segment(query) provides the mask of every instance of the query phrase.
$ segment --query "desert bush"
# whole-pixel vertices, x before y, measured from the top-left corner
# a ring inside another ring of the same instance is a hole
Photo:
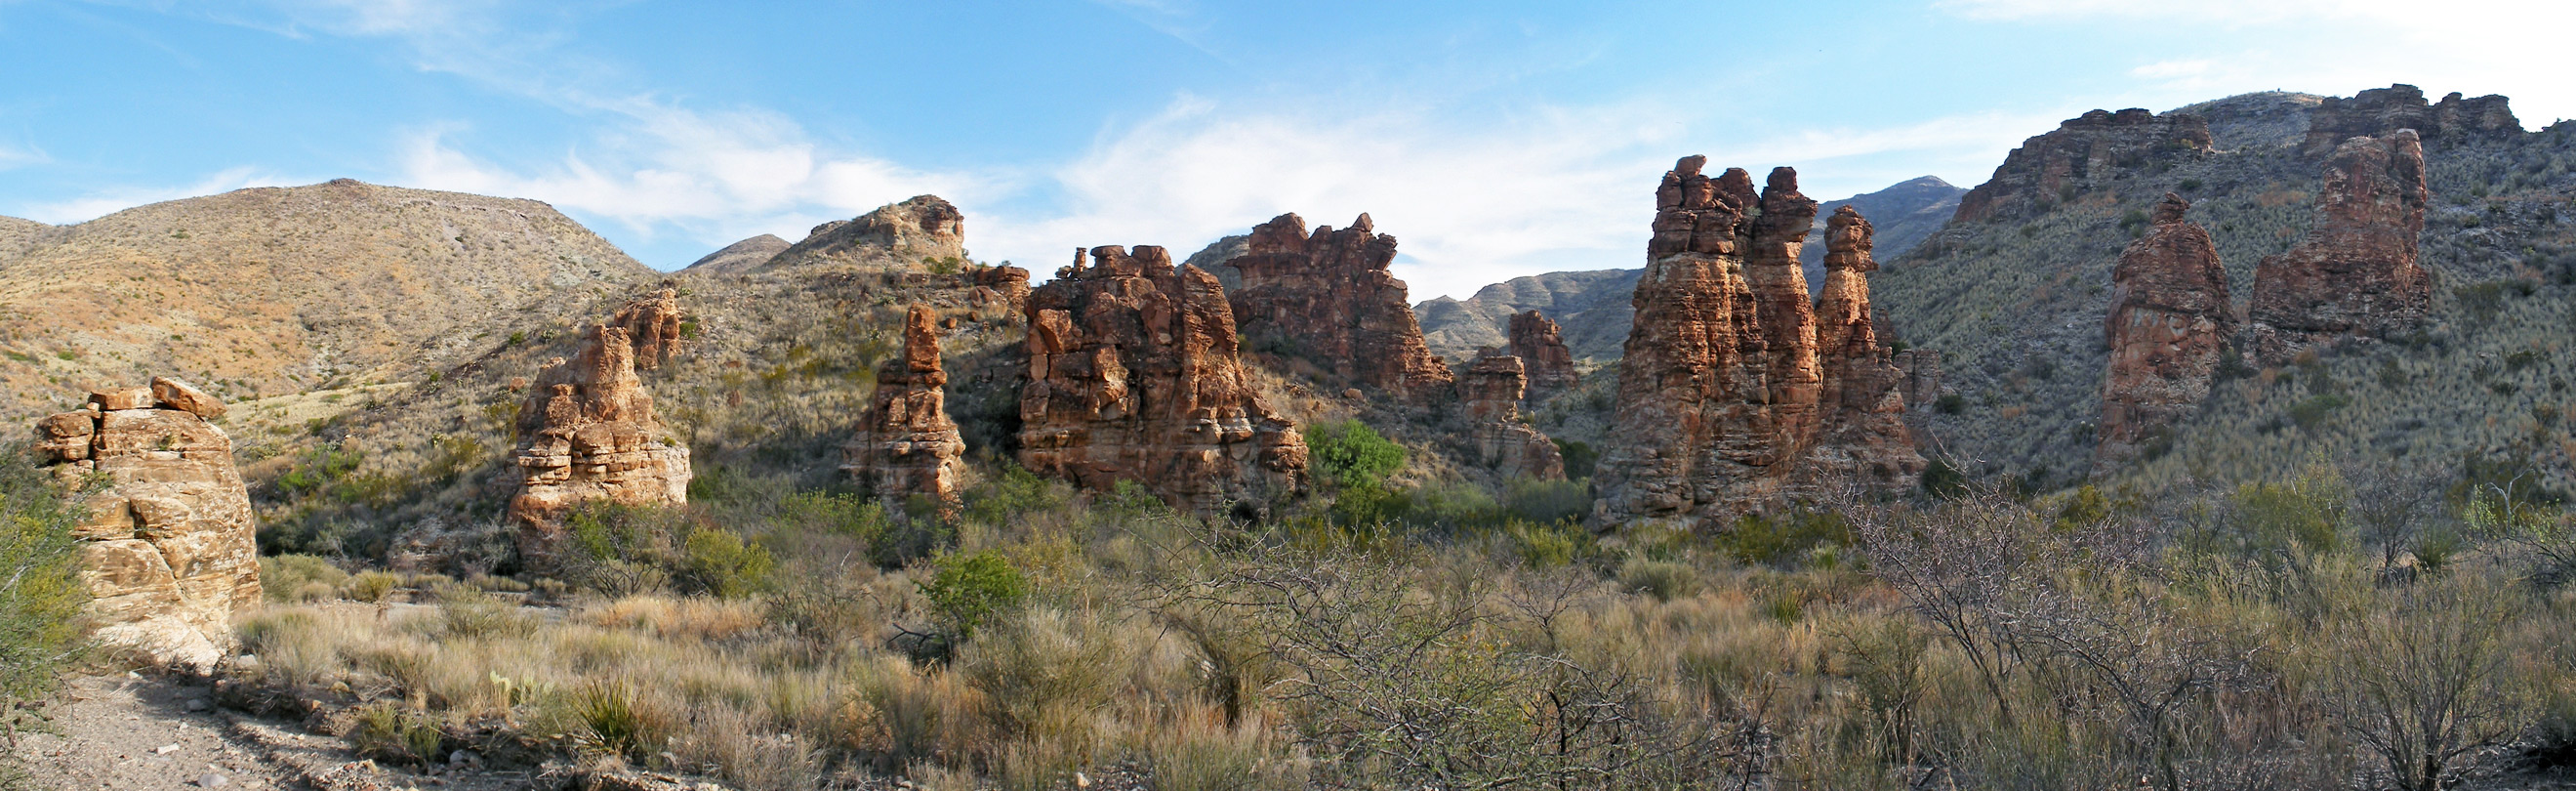
[[[351,600],[370,603],[381,603],[387,601],[395,591],[401,587],[404,581],[401,575],[385,571],[366,571],[349,577],[340,592],[343,596]]]
[[[1403,448],[1356,419],[1321,423],[1307,427],[1305,437],[1314,469],[1326,481],[1346,487],[1380,483],[1404,466],[1406,454]]]
[[[394,705],[380,703],[361,708],[345,739],[352,750],[362,756],[401,765],[424,766],[442,758],[446,737],[435,722],[420,714]]]
[[[2470,751],[2519,734],[2528,724],[2537,690],[2508,667],[2517,652],[2511,628],[2529,605],[2523,595],[2459,576],[2447,576],[2394,592],[2392,606],[2358,608],[2332,623],[2321,649],[2307,658],[2332,665],[2317,672],[2325,703],[2342,729],[2376,756],[2390,780],[2405,791],[2438,791],[2453,761]]]
[[[88,596],[78,577],[77,556],[71,534],[78,514],[35,468],[23,446],[0,447],[0,744],[15,745],[17,732],[31,722],[28,702],[46,696],[55,688],[58,676],[81,652],[84,631],[78,615]],[[0,752],[0,785],[9,785],[16,754],[14,749]]]
[[[319,556],[292,554],[264,556],[259,559],[261,579],[265,597],[271,602],[309,602],[338,595],[340,590],[349,582],[351,575]]]
[[[935,569],[929,578],[918,583],[919,592],[929,605],[940,625],[951,638],[951,643],[971,639],[978,628],[995,616],[1018,606],[1029,595],[1025,576],[998,552],[988,551],[969,554],[944,556],[933,563]]]

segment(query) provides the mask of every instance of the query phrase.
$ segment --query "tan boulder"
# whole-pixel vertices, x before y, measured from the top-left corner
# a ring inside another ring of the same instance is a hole
[[[150,384],[150,389],[159,408],[187,411],[209,420],[218,419],[225,414],[227,407],[224,403],[187,382],[167,377],[154,377]]]

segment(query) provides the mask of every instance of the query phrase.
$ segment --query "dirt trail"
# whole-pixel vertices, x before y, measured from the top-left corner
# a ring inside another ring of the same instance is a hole
[[[267,751],[232,734],[229,721],[213,707],[212,689],[171,677],[129,675],[75,678],[47,708],[57,733],[38,733],[22,737],[21,748],[40,788],[82,791],[89,789],[174,789],[220,788],[250,790],[295,787],[286,783],[298,776],[269,759]]]

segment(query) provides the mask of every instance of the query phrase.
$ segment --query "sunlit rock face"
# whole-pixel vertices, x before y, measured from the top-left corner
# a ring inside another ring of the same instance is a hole
[[[1239,329],[1256,349],[1302,358],[1354,384],[1415,397],[1448,394],[1454,377],[1444,361],[1430,352],[1407,296],[1407,286],[1388,271],[1396,253],[1396,237],[1376,233],[1371,217],[1363,213],[1348,228],[1316,227],[1310,235],[1302,218],[1292,212],[1253,228],[1245,254],[1225,262],[1241,273],[1242,286],[1227,294]]]
[[[2125,249],[2115,270],[2113,306],[2105,321],[2105,339],[2111,351],[2103,391],[2096,469],[2100,470],[2136,458],[2143,444],[2173,425],[2209,393],[2212,376],[2235,326],[2226,275],[2211,237],[2205,229],[2184,219],[2190,203],[2169,192],[2155,209],[2151,229]]]
[[[844,470],[883,498],[927,497],[942,503],[955,504],[965,470],[965,445],[958,427],[945,409],[945,388],[948,378],[942,367],[936,317],[929,305],[913,304],[907,315],[902,353],[879,367],[874,400],[846,448]]]
[[[539,373],[515,423],[521,439],[514,458],[521,471],[519,491],[508,504],[507,515],[519,531],[519,548],[523,561],[540,570],[555,563],[564,541],[564,517],[578,504],[589,501],[673,505],[685,503],[692,474],[689,448],[657,422],[651,399],[637,374],[637,345],[629,327],[601,323],[586,330],[582,347],[573,360],[555,359]],[[630,304],[619,317],[653,309]]]

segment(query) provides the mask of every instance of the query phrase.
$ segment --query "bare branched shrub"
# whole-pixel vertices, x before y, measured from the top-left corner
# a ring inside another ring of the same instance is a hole
[[[2528,605],[2525,596],[2455,574],[2393,593],[2392,607],[2357,610],[2332,627],[2328,641],[2309,659],[2333,664],[2320,674],[2325,700],[2346,732],[2380,758],[2391,780],[2405,791],[2437,791],[2452,761],[2474,749],[2514,736],[2526,725],[2534,693],[2520,676],[2507,671],[2516,649],[2509,629]]]

